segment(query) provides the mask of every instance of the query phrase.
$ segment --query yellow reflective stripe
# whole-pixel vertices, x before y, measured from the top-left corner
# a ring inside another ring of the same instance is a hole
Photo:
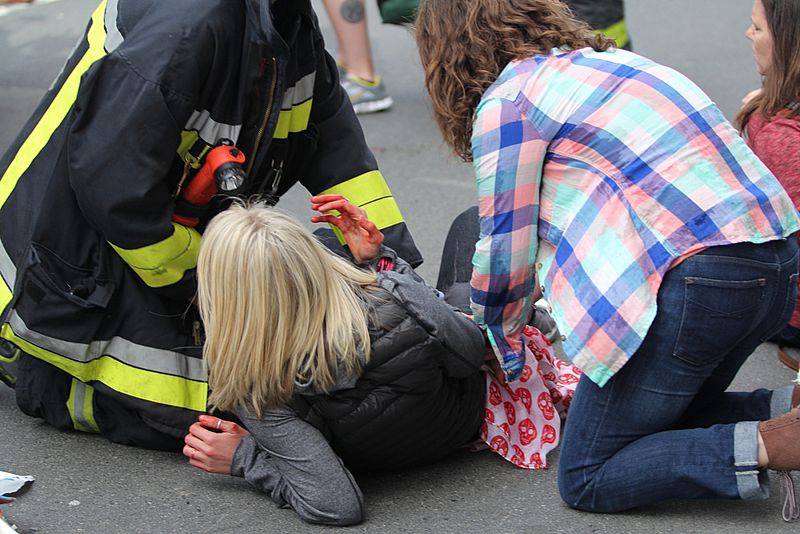
[[[0,354],[0,363],[13,364],[19,359],[21,352],[18,347],[10,357],[6,357]],[[4,376],[4,379],[11,384],[12,388],[16,383],[16,376],[11,374],[12,371],[16,371],[16,366],[11,367],[11,371],[7,370],[4,373],[3,369],[0,369],[0,375]]]
[[[122,363],[111,356],[105,355],[87,362],[78,362],[34,345],[15,335],[7,322],[0,330],[0,336],[14,343],[24,351],[58,368],[85,383],[97,381],[102,383],[114,390],[132,397],[155,403],[204,412],[207,408],[207,396],[208,388],[205,382],[145,370]]]
[[[365,209],[370,219],[381,229],[403,222],[403,217],[382,174],[377,169],[355,177],[323,191],[318,194],[339,194],[344,196],[352,203]]]
[[[597,32],[615,40],[617,47],[623,47],[627,45],[629,41],[629,35],[627,29],[625,20],[624,19],[604,29],[599,30]]]
[[[393,197],[384,197],[373,201],[367,204],[362,206],[366,211],[368,216],[376,225],[380,230],[403,222],[403,217]]]
[[[280,111],[278,120],[273,138],[283,139],[288,137],[288,133],[295,133],[303,131],[307,128],[310,116],[312,104],[312,98],[302,103],[294,105],[288,110],[282,110]]]
[[[106,0],[103,0],[92,15],[92,23],[88,33],[88,42],[89,46],[87,51],[70,74],[48,108],[21,147],[0,180],[0,208],[4,205],[23,173],[28,169],[35,158],[47,144],[54,131],[60,126],[76,99],[81,78],[93,63],[105,55],[104,44],[106,34],[104,28],[104,15]]]
[[[198,132],[193,130],[189,131],[185,130],[181,134],[181,141],[177,149],[177,153],[182,160],[190,164],[192,168],[198,169],[201,165],[201,160],[210,149],[211,147],[204,142],[203,143],[203,148],[199,155],[196,156],[190,152],[200,138]]]
[[[0,354],[0,362],[13,363],[19,358],[20,354],[20,350],[17,348],[11,356],[7,357]]]
[[[17,269],[6,250],[4,245],[0,240],[0,312],[5,309],[12,299],[12,293],[11,288],[15,285]]]
[[[197,131],[182,131],[181,136],[181,141],[177,149],[177,153],[182,160],[186,161],[186,156],[189,152],[192,147],[199,138],[199,135]]]
[[[93,415],[93,400],[94,388],[73,378],[67,403],[67,407],[72,420],[75,430],[86,432],[99,433],[99,429]]]
[[[344,196],[352,203],[364,209],[369,217],[380,230],[403,222],[403,217],[380,171],[375,170],[360,175],[323,191],[318,194],[339,194]],[[332,227],[341,243],[345,242],[337,228]]]
[[[123,249],[111,244],[114,249],[122,258],[143,280],[149,287],[162,287],[180,281],[186,271],[196,267],[201,238],[200,234],[192,228],[173,223],[174,233],[168,238],[155,244],[135,249]]]

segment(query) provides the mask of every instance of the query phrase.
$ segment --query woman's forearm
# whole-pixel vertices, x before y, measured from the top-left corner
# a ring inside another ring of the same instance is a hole
[[[243,421],[252,435],[242,441],[233,458],[231,474],[243,477],[252,485],[267,494],[280,506],[290,506],[305,522],[332,525],[348,525],[360,523],[363,518],[363,495],[352,475],[333,451],[321,433],[287,409],[278,413],[273,410],[260,419],[243,416]]]

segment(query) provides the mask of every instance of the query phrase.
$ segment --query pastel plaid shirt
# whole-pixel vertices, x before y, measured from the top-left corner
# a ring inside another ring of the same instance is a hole
[[[535,275],[537,271],[563,340],[566,355],[601,387],[623,366],[641,344],[656,314],[656,296],[665,273],[676,260],[708,247],[741,242],[764,242],[786,237],[800,228],[794,205],[775,178],[755,156],[709,98],[697,86],[678,72],[623,50],[600,52],[583,49],[571,52],[561,51],[510,63],[485,94],[476,110],[472,144],[479,199],[481,234],[473,260],[472,305],[476,320],[484,326],[509,379],[519,376],[524,360],[521,330],[528,316]]]

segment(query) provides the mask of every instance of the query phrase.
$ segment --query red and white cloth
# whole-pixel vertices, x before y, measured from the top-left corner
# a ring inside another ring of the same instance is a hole
[[[509,384],[500,382],[487,368],[484,372],[487,384],[487,396],[484,420],[480,432],[480,438],[492,450],[517,466],[528,469],[547,468],[546,454],[559,444],[561,418],[565,417],[581,375],[579,369],[555,357],[553,348],[539,330],[527,325],[523,331],[526,360],[521,377]]]

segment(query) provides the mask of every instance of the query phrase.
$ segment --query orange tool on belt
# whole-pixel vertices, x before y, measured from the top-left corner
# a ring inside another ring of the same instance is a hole
[[[240,189],[246,180],[246,173],[243,167],[245,156],[243,152],[234,146],[230,140],[224,139],[220,144],[209,151],[205,157],[203,165],[191,179],[188,184],[179,191],[172,218],[174,222],[187,226],[193,227],[198,225],[202,216],[206,213],[213,197],[219,193],[232,195]]]

